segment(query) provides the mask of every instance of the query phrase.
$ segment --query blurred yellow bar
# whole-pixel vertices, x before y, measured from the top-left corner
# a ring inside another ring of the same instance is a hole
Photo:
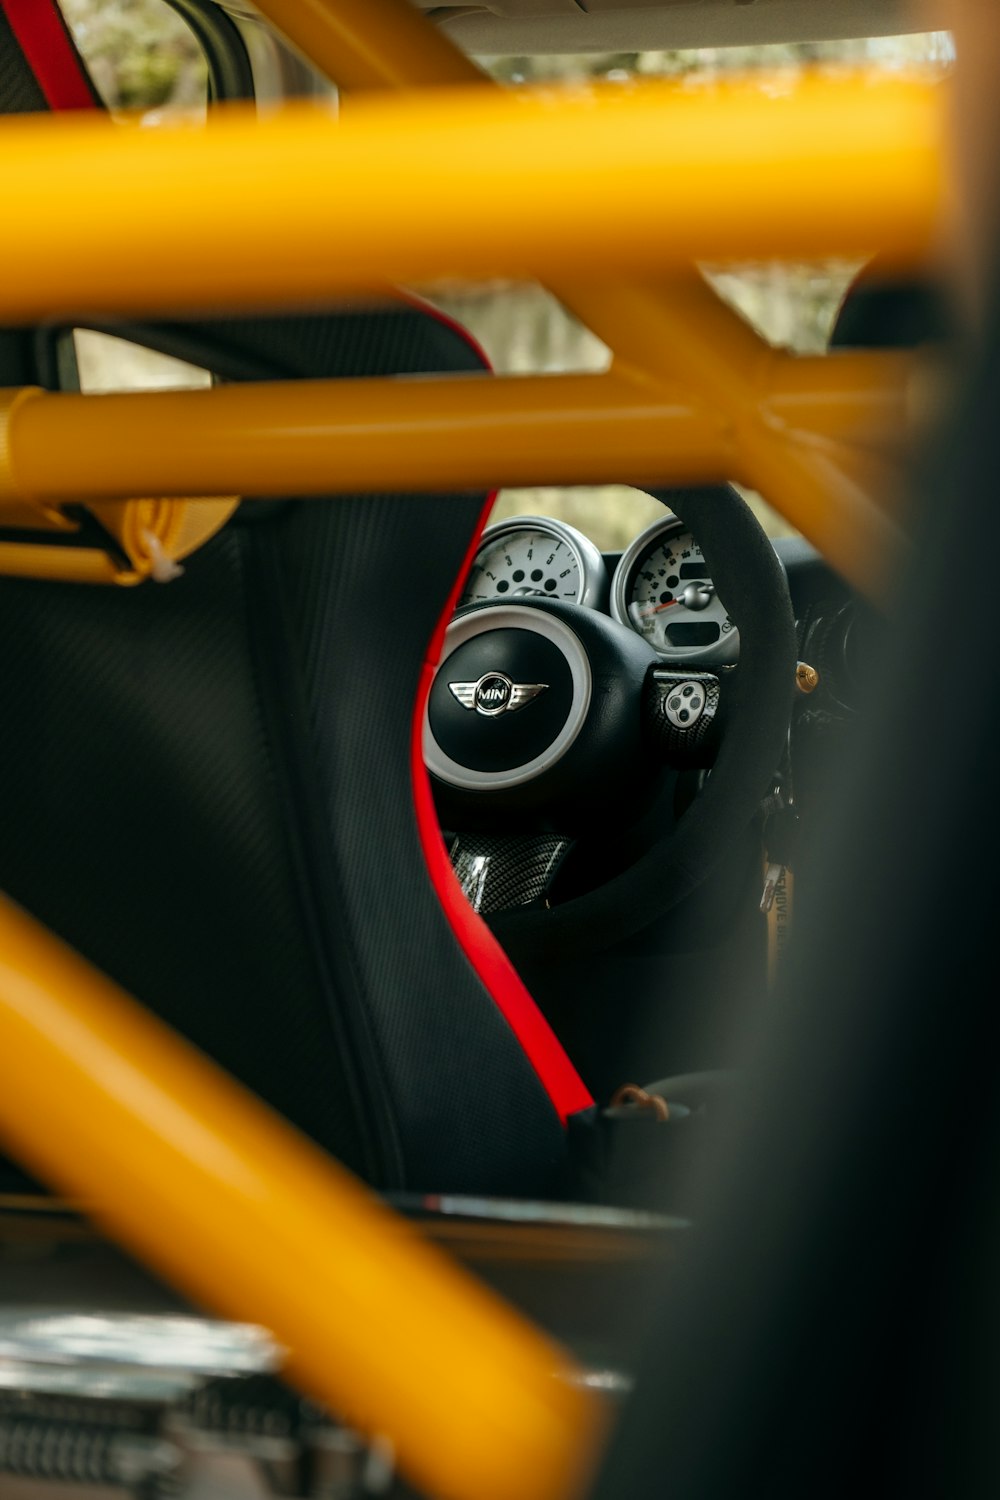
[[[0,897],[0,1140],[30,1168],[88,1209],[98,1222],[197,1301],[225,1315],[266,1326],[288,1352],[288,1372],[304,1389],[358,1429],[390,1439],[403,1472],[427,1494],[453,1500],[570,1500],[580,1489],[604,1428],[603,1409],[574,1380],[577,1373],[567,1355],[365,1191],[348,1173],[9,902]]]
[[[296,0],[258,0],[256,8],[340,89],[396,88],[471,83],[482,77],[475,64],[460,51],[421,12],[404,0]]]
[[[879,592],[883,565],[899,548],[889,458],[905,441],[905,396],[910,364],[893,353],[846,354],[835,359],[801,359],[770,349],[735,319],[754,365],[751,370],[731,351],[731,389],[711,391],[715,404],[686,397],[680,385],[623,370],[604,375],[487,378],[475,376],[240,384],[196,391],[87,396],[31,390],[0,392],[4,458],[0,463],[0,503],[49,514],[57,503],[103,504],[117,497],[160,492],[174,496],[308,494],[509,487],[536,484],[619,483],[656,486],[737,481],[758,489],[866,592]]]
[[[825,438],[898,454],[904,449],[913,412],[912,382],[918,363],[918,354],[887,349],[864,351],[838,350],[821,356],[780,356],[767,362],[766,389],[761,390],[760,411],[763,422],[784,432],[796,432],[804,438]]]
[[[680,383],[717,416],[738,458],[730,477],[756,491],[812,542],[846,581],[880,604],[907,550],[899,475],[890,460],[907,442],[908,361],[890,353],[847,353],[802,361],[770,346],[692,268],[671,281],[610,280],[586,300],[586,318],[598,336],[614,342],[618,375],[656,383]],[[796,400],[790,397],[799,383],[803,390]],[[572,293],[567,303],[578,309]]]
[[[615,369],[628,368],[639,381],[683,380],[685,390],[712,405],[739,459],[728,475],[762,490],[769,502],[816,543],[843,576],[879,601],[906,548],[902,532],[887,514],[900,506],[899,480],[885,456],[906,439],[906,396],[874,383],[864,368],[848,372],[841,361],[791,361],[730,316],[684,266],[675,286],[642,287],[607,276],[582,280],[576,273],[576,258],[569,254],[548,279],[567,306],[615,352]],[[295,29],[308,53],[330,78],[347,88],[423,86],[452,82],[466,60],[426,18],[423,29],[436,32],[427,49],[411,49],[412,8],[401,0],[264,0],[265,13]],[[846,196],[848,218],[855,210],[854,187],[865,192],[872,182],[864,163],[858,176],[835,158],[840,142],[851,148],[849,103],[842,113],[829,99],[826,140],[816,138],[814,117],[803,135],[784,108],[773,119],[789,126],[788,155],[768,160],[754,156],[767,137],[728,135],[704,187],[724,213],[736,207],[725,164],[743,172],[751,228],[762,226],[761,171],[779,174],[765,184],[782,192],[799,181],[803,165],[815,173],[812,186]],[[941,201],[941,119],[929,124],[929,115],[910,141],[899,117],[880,144],[911,146],[924,153],[921,184],[939,212]],[[796,212],[795,198],[788,198],[773,221],[774,236],[761,252],[770,258],[788,254],[788,214]],[[786,74],[765,81],[768,97],[786,103],[791,85]],[[856,80],[854,104],[869,86],[885,87],[885,76]],[[796,206],[815,223],[815,193],[806,192]],[[356,50],[363,42],[369,65],[362,77],[356,66]],[[683,221],[668,244],[683,249]],[[677,131],[672,145],[686,149],[688,136]],[[734,123],[731,116],[714,116],[725,132]],[[928,92],[928,113],[941,108]],[[678,269],[665,251],[662,266]],[[708,259],[703,246],[693,253]]]
[[[521,377],[476,377],[288,382],[220,386],[210,390],[92,396],[0,391],[0,428],[7,404],[6,465],[0,458],[0,500],[68,503],[154,493],[197,497],[215,493],[258,495],[480,488],[541,483],[695,481],[731,473],[735,461],[719,421],[681,396],[603,376]]]
[[[664,273],[693,261],[881,253],[886,262],[919,261],[928,255],[942,207],[943,91],[929,81],[854,75],[775,82],[755,78],[692,88],[669,83],[507,91],[477,87],[351,96],[338,119],[316,105],[298,104],[260,121],[241,106],[214,111],[211,131],[193,123],[138,130],[97,117],[19,118],[0,123],[6,226],[0,251],[0,317],[7,322],[42,318],[312,305],[394,284],[504,275],[579,282],[616,273]]]

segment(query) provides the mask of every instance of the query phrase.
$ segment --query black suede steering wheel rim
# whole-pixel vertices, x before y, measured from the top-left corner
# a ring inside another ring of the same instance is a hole
[[[687,525],[698,538],[713,580],[740,635],[740,660],[729,687],[726,727],[712,774],[680,823],[652,845],[635,863],[596,889],[549,908],[516,908],[499,913],[490,920],[496,936],[516,961],[548,956],[556,945],[572,943],[575,953],[597,952],[625,940],[662,917],[717,870],[736,838],[748,827],[770,787],[785,750],[794,687],[797,652],[795,624],[785,571],[772,545],[747,504],[730,485],[701,488],[647,490]]]

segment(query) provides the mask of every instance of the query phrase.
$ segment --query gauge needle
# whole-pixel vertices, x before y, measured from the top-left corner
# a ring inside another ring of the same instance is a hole
[[[640,620],[648,618],[673,606],[684,602],[682,598],[675,598],[664,603],[659,604],[653,607],[641,610],[636,606],[632,606],[630,612],[634,618]]]
[[[714,586],[707,583],[689,584],[681,595],[672,599],[645,610],[636,610],[638,619],[644,619],[679,604],[683,604],[692,609],[706,608],[714,591]]]

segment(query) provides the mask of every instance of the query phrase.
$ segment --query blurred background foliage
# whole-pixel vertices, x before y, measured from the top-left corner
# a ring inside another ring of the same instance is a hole
[[[165,109],[204,109],[207,93],[205,62],[192,32],[164,0],[61,0],[63,11],[108,107],[156,114]],[[917,66],[949,67],[953,59],[950,37],[941,32],[891,38],[778,46],[553,56],[510,56],[479,59],[489,72],[506,85],[597,79],[625,82],[636,76],[679,77],[695,73],[705,78],[753,68],[795,69],[864,64],[899,70]],[[494,284],[435,289],[434,301],[472,331],[498,372],[513,373],[601,370],[609,364],[610,351],[540,286]],[[858,265],[781,264],[704,269],[721,294],[771,341],[807,354],[825,349],[835,316]],[[558,490],[547,488],[503,492],[497,502],[495,518],[531,512],[552,515],[576,525],[605,550],[621,549],[642,527],[663,513],[660,504],[621,485]],[[103,389],[139,382],[144,351],[117,369],[115,351],[101,350]],[[749,497],[771,535],[783,534],[789,528],[756,496]],[[149,382],[161,379],[159,369],[150,369]]]
[[[60,0],[61,8],[98,89],[110,109],[151,111],[163,106],[203,108],[208,93],[204,54],[189,27],[163,0]]]

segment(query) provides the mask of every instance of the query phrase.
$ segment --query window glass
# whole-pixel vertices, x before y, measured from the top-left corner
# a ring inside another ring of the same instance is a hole
[[[205,110],[208,94],[207,67],[202,49],[186,22],[163,0],[60,0],[62,12],[101,97],[110,110],[153,112],[166,108]]]
[[[105,333],[84,329],[73,329],[73,345],[80,390],[89,393],[105,393],[144,389],[177,389],[206,387],[212,384],[212,373],[183,361]]]

